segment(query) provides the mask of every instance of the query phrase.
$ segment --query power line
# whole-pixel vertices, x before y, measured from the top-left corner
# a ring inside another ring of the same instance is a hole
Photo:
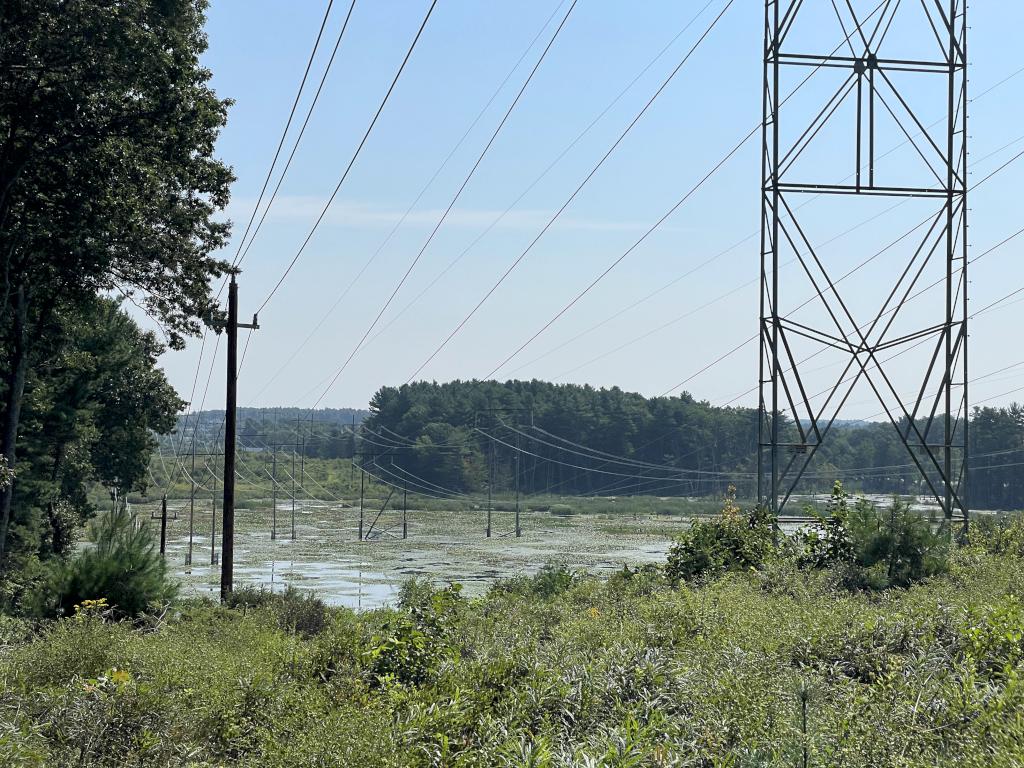
[[[857,265],[834,281],[836,285],[873,261],[889,249],[893,247],[929,221],[942,215],[942,210],[935,217],[930,216],[919,223],[885,247]],[[726,353],[677,384],[661,395],[666,396],[673,393],[690,381],[726,359],[750,343],[757,339],[758,335],[754,334]],[[1004,170],[1017,160],[1024,155],[1023,150],[1012,157],[971,187],[972,191],[976,189]],[[800,304],[789,313],[787,318],[815,300],[821,294],[815,294]],[[753,390],[747,390],[741,397]],[[1013,239],[1015,235],[1002,242]],[[991,252],[996,246],[985,253]],[[931,288],[938,283],[933,283]]]
[[[637,300],[554,347],[512,370],[513,374],[567,347],[633,309],[643,304],[692,275],[722,258],[759,235],[759,231],[755,231],[744,238],[690,269]],[[626,343],[613,351],[618,351],[693,314],[688,312],[634,340]],[[849,229],[844,235],[870,222],[879,216],[907,203],[908,199],[904,199],[882,212]],[[556,377],[566,376],[612,353],[606,352]],[[742,284],[722,295],[714,301],[719,301],[750,285],[757,283],[757,278]],[[910,143],[910,139],[904,139],[902,142],[876,158],[875,163]],[[988,89],[973,100],[980,98],[994,90],[1024,70],[1022,69]],[[1019,142],[1024,137],[1020,137],[983,158],[977,159],[975,163],[981,162],[989,156],[997,153]],[[794,209],[799,210],[825,196],[817,193]],[[932,127],[944,121],[941,119],[928,126]],[[780,266],[786,266],[796,260],[791,259]],[[844,181],[854,177],[855,172],[848,175]],[[715,302],[710,302],[705,307]]]
[[[288,134],[315,58],[333,6],[334,0],[329,0],[327,5],[299,85],[283,130],[257,200],[232,262],[232,267],[236,267],[248,251],[247,247],[243,253],[243,247],[255,219],[280,156],[285,141]],[[323,84],[322,79],[316,97],[306,116],[305,121],[278,184],[278,188],[286,173],[303,134]],[[203,353],[209,328],[204,329],[199,359],[197,363],[189,404],[193,403],[197,383],[202,364]],[[352,0],[352,5],[335,47],[335,53],[355,2]],[[276,187],[263,215],[264,219],[277,191]],[[179,448],[175,453],[180,453],[181,444],[183,443],[184,433],[187,429],[187,417],[186,419]],[[217,294],[218,300],[227,282],[226,277]],[[216,361],[216,353],[219,346],[219,337],[213,353],[213,360]],[[184,472],[184,469],[178,456],[179,469]],[[206,391],[204,389],[203,402],[205,402]],[[209,386],[209,378],[206,387],[206,390]],[[263,219],[259,220],[261,227]],[[213,363],[211,361],[211,376]],[[254,240],[257,233],[253,233]],[[334,53],[331,58],[333,62]],[[249,245],[253,244],[251,239]],[[326,78],[326,71],[323,77]]]
[[[436,6],[438,0],[433,0],[388,89],[342,175],[316,220],[313,226],[291,260],[280,278],[257,310],[257,315],[263,310],[279,289],[299,259],[324,218],[366,143],[383,110],[391,96]]]
[[[1024,233],[1024,227],[1013,234],[992,246],[977,256],[969,260],[968,264],[973,264],[1015,239]],[[1017,294],[1024,292],[1024,288],[1021,288],[991,304],[971,314],[970,319],[990,310]],[[905,299],[904,304],[922,295],[945,281],[946,277],[942,277]],[[727,407],[741,398],[751,393],[758,388],[754,387],[732,398],[720,407]],[[910,351],[918,347],[926,341],[927,337],[887,359],[888,360]],[[900,310],[902,303],[883,312],[879,317],[884,317]],[[824,348],[802,359],[800,365],[823,353]],[[834,367],[837,363],[833,363],[809,372],[814,372]],[[865,323],[861,328],[867,327],[870,323]],[[791,368],[785,371],[791,372]]]
[[[735,0],[727,0],[723,9],[703,34],[672,71],[598,162],[583,179],[573,192],[548,221],[532,241],[512,263],[472,309],[459,323],[455,328],[405,382],[410,383],[448,344],[462,329],[529,253],[572,202],[639,121],[714,28]]]
[[[539,329],[486,375],[482,379],[490,379],[546,331],[585,296],[638,247],[697,191],[734,155],[763,127],[759,124],[728,153],[693,187],[674,205],[633,243],[629,248],[614,260],[583,289],[578,293]],[[787,102],[800,86],[781,103]],[[846,39],[848,43],[850,34]]]
[[[247,255],[262,227],[292,164],[294,157],[303,138],[334,62],[354,9],[356,0],[352,0],[313,98],[305,116],[303,123],[278,180],[268,202],[252,235],[240,256],[236,256],[236,266],[240,265]]]
[[[315,41],[294,99],[284,128],[275,151],[272,161],[265,178],[258,198],[231,265],[237,266],[247,237],[252,226],[272,176],[294,117],[309,74],[321,41],[322,36],[332,9],[334,0],[329,0],[326,7]]]
[[[344,299],[402,226],[423,197],[465,142],[514,74],[566,1],[562,0],[540,28],[512,67],[456,143],[420,190],[415,198],[392,228],[330,307],[286,360],[266,382],[263,387],[255,396],[257,398],[271,386],[290,365],[334,312]]]
[[[515,97],[440,218],[424,243],[354,348],[335,374],[324,391],[313,405],[313,409],[324,399],[363,344],[406,281],[459,199],[509,118],[567,22],[578,1],[572,0],[571,5]]]
[[[509,214],[550,172],[611,110],[690,28],[716,0],[709,0],[675,35],[590,122],[503,211],[493,218],[486,228],[453,259],[411,300],[398,312],[370,339],[371,344],[384,333],[427,293]]]

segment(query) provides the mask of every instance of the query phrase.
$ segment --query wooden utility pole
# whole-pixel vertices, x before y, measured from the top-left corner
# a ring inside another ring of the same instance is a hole
[[[271,539],[276,541],[277,535],[277,491],[276,464],[277,444],[272,444],[272,522]]]
[[[189,540],[188,549],[186,557],[186,565],[191,566],[193,557],[194,516],[195,512],[195,496],[196,490],[195,473],[195,433],[193,433],[193,437],[191,449],[190,499],[189,534]]]
[[[359,515],[359,527],[358,531],[359,537],[359,541],[363,542],[364,511],[364,501],[365,479],[365,472],[360,465],[360,492]]]
[[[224,453],[224,476],[221,569],[221,600],[225,599],[233,590],[234,521],[237,388],[238,362],[237,357],[238,327],[254,329],[259,328],[255,314],[251,324],[238,323],[238,290],[235,276],[231,275],[228,293],[227,351],[225,432]]]
[[[216,505],[217,483],[217,476],[213,473],[213,486],[211,496],[212,511],[211,524],[211,557],[210,561],[212,567],[218,563],[216,548]],[[214,468],[216,462],[214,457]]]
[[[296,452],[293,444],[292,450],[291,473],[291,539],[295,540],[295,524],[296,502],[296,480],[295,476],[296,470]]]
[[[487,538],[491,537],[492,523],[492,493],[494,478],[495,449],[493,439],[490,446],[488,465],[488,483],[487,490],[488,494],[487,501],[486,534]]]
[[[520,512],[520,437],[517,431],[516,438],[516,445],[515,468],[516,475],[515,482],[515,519],[514,523],[515,531],[515,537],[521,537]]]
[[[167,497],[165,493],[162,498],[161,511],[160,549],[160,553],[161,557],[165,557],[166,551],[167,512]]]

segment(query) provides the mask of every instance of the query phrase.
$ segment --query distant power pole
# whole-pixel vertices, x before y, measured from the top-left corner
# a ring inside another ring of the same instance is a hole
[[[277,445],[272,442],[272,522],[271,539],[276,541],[277,535],[277,486],[276,467]]]
[[[227,371],[225,424],[223,514],[222,532],[223,538],[221,565],[221,600],[225,599],[233,590],[233,576],[235,477],[236,426],[238,361],[237,356],[238,328],[259,329],[256,315],[251,324],[238,323],[238,290],[235,276],[232,274],[229,286],[227,331]]]
[[[520,445],[520,437],[517,431],[516,436],[516,445],[515,468],[516,475],[515,482],[515,520],[514,518],[515,537],[521,537],[520,512],[520,476],[521,478],[520,465],[521,452]]]
[[[186,557],[186,565],[191,566],[193,557],[194,516],[195,512],[195,495],[196,491],[195,472],[195,439],[193,435],[191,450],[190,498],[189,537],[188,551]]]

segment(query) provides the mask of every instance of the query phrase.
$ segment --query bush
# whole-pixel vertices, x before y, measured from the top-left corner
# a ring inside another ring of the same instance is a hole
[[[6,457],[0,455],[0,491],[4,490],[12,483],[15,478],[15,472],[9,468],[6,461]]]
[[[461,585],[456,584],[435,592],[426,601],[399,612],[391,619],[385,622],[377,633],[372,637],[364,654],[367,669],[376,685],[387,686],[393,683],[416,685],[424,683],[436,673],[443,662],[457,659],[458,653],[451,639],[457,620],[461,600],[460,595]]]
[[[227,607],[235,609],[265,609],[272,613],[280,629],[310,637],[320,633],[328,626],[330,610],[324,602],[311,591],[304,591],[288,584],[283,592],[277,593],[250,586],[233,591],[224,602]]]
[[[968,539],[970,544],[981,548],[990,554],[1009,555],[1016,557],[1024,557],[1024,516],[1017,514],[1012,515],[997,515],[972,518]]]
[[[945,571],[948,566],[949,542],[947,530],[933,531],[933,523],[911,509],[910,503],[895,498],[887,509],[880,509],[863,497],[850,504],[847,492],[837,480],[827,505],[825,516],[818,515],[812,506],[807,508],[808,513],[817,517],[817,523],[794,534],[786,545],[795,555],[797,566],[806,569],[832,568],[837,578],[837,585],[850,589],[880,590],[896,586],[903,587]]]
[[[71,615],[75,607],[87,601],[105,600],[118,617],[136,617],[154,605],[169,602],[176,593],[176,587],[167,575],[165,565],[149,528],[138,523],[124,508],[104,515],[91,525],[87,547],[66,561],[61,561],[52,566],[47,578],[38,586],[30,601],[31,612],[42,616]]]
[[[495,582],[492,587],[492,591],[496,593],[505,593],[523,596],[537,597],[548,600],[558,596],[569,590],[577,579],[577,574],[559,564],[547,563],[539,571],[531,576],[523,576],[510,578]]]
[[[856,547],[848,529],[850,513],[849,497],[840,481],[836,481],[824,515],[819,515],[811,505],[804,509],[807,514],[817,519],[816,523],[811,526],[799,529],[789,540],[789,545],[795,553],[797,564],[799,568],[826,568],[842,563],[849,563],[855,561]],[[863,498],[856,503],[868,503]]]
[[[735,489],[731,486],[718,519],[694,522],[689,530],[680,536],[669,550],[665,573],[673,584],[732,571],[742,571],[761,568],[775,553],[772,517],[761,507],[744,514],[735,501]]]
[[[848,524],[850,536],[854,545],[857,564],[872,576],[865,586],[876,587],[880,585],[906,587],[925,578],[945,572],[948,568],[949,542],[948,530],[933,531],[933,524],[919,513],[912,510],[909,502],[894,499],[888,509],[881,510],[866,502],[856,504],[851,512]]]

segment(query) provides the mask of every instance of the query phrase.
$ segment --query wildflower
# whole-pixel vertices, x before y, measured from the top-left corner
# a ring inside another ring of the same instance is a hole
[[[595,606],[593,606],[588,609],[588,614],[590,618],[595,619],[600,616],[600,610]]]
[[[109,675],[109,679],[116,685],[120,686],[131,682],[132,678],[131,674],[127,670],[113,669]]]
[[[91,618],[99,618],[110,608],[106,598],[99,598],[94,600],[83,600],[82,603],[74,606],[74,611],[76,620],[81,621]]]

